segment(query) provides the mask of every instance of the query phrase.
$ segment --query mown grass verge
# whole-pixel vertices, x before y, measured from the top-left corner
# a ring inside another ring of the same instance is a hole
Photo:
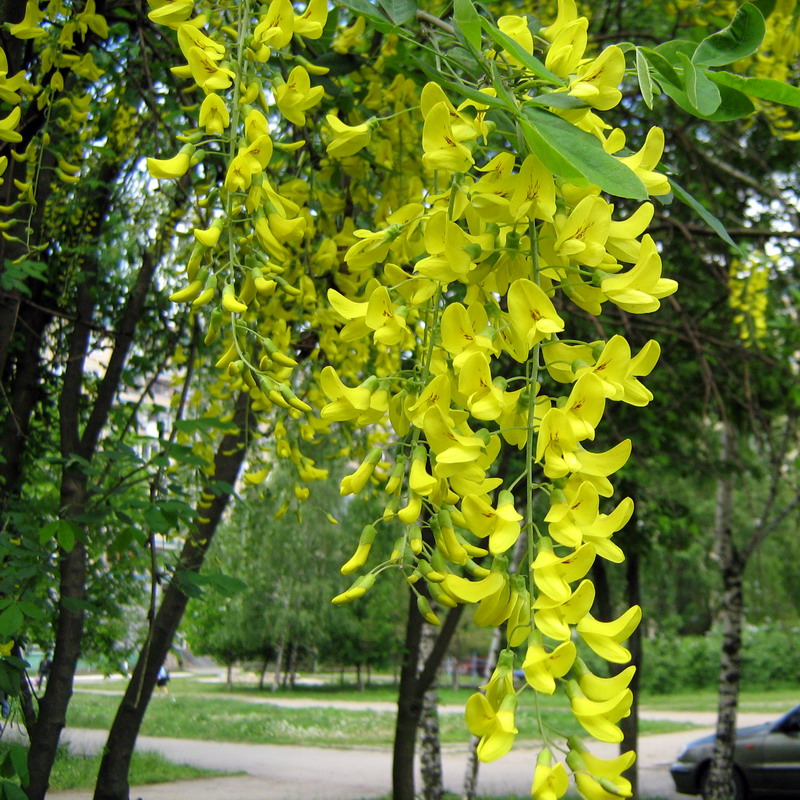
[[[393,712],[357,711],[327,708],[288,708],[217,695],[207,696],[175,693],[175,703],[156,695],[149,705],[142,729],[143,735],[235,742],[316,746],[390,746],[393,740],[395,716]],[[77,692],[69,706],[68,726],[107,729],[119,702],[118,697]],[[470,738],[461,714],[442,714],[440,718],[442,743],[447,744],[466,744]],[[543,709],[542,721],[565,735],[580,732],[580,727],[568,711]],[[520,740],[539,738],[536,710],[524,706],[519,709],[516,719]],[[642,733],[668,732],[692,727],[679,723],[642,721]]]
[[[130,785],[134,786],[230,775],[235,774],[214,770],[209,770],[171,762],[157,753],[145,751],[134,753],[129,774]],[[50,791],[90,789],[94,786],[100,763],[100,755],[89,756],[72,753],[67,747],[61,746],[58,750],[50,780]],[[4,754],[10,745],[0,742],[0,754]]]

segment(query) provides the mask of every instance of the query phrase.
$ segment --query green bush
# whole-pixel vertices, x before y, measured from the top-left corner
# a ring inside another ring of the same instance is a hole
[[[713,689],[717,686],[722,636],[718,630],[704,636],[660,637],[644,640],[644,661],[641,674],[641,686],[644,691],[655,694],[679,693],[699,689]],[[751,690],[766,689],[797,684],[800,680],[800,646],[796,632],[785,628],[745,629],[743,633],[742,664],[742,687]]]

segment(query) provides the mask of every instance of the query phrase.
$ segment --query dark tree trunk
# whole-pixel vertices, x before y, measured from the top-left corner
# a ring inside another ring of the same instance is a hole
[[[282,637],[278,645],[275,658],[275,669],[271,689],[273,691],[277,691],[280,686],[281,676],[283,668],[284,655],[286,646],[285,637]]]
[[[392,771],[392,800],[414,800],[415,792],[414,762],[417,731],[425,693],[432,684],[465,606],[460,605],[450,610],[422,670],[418,671],[422,625],[422,618],[418,610],[414,592],[410,593],[402,666],[400,675]]]
[[[95,789],[94,800],[129,800],[128,774],[132,755],[145,712],[155,686],[157,674],[167,655],[175,633],[184,613],[188,599],[181,587],[180,578],[182,573],[196,574],[200,569],[229,499],[230,495],[208,487],[205,492],[215,495],[210,508],[204,510],[202,516],[205,521],[197,524],[197,532],[186,539],[179,559],[174,578],[168,586],[158,609],[109,733]],[[250,399],[243,392],[237,400],[234,422],[238,429],[225,435],[219,445],[215,459],[214,483],[234,485],[244,458],[246,446],[246,426]]]
[[[58,618],[53,658],[45,693],[40,702],[38,718],[32,732],[28,757],[30,781],[24,792],[30,800],[44,800],[61,733],[66,724],[66,711],[72,695],[73,680],[80,652],[84,621],[84,612],[81,605],[85,596],[86,574],[86,551],[84,542],[77,540],[69,552],[61,551]],[[62,496],[68,512],[74,513],[84,506],[86,477],[82,472],[65,470],[62,486]]]

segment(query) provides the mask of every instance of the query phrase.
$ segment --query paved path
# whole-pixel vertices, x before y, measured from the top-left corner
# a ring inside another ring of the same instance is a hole
[[[216,769],[243,772],[247,775],[189,781],[132,788],[131,800],[221,800],[364,800],[388,795],[390,789],[391,755],[388,750],[377,748],[359,748],[343,749],[225,743],[140,736],[137,749],[158,751],[171,761]],[[711,731],[704,729],[641,737],[639,754],[641,798],[659,796],[669,800],[688,799],[674,792],[667,768],[683,744]],[[487,796],[514,794],[524,797],[529,795],[536,750],[532,746],[515,749],[500,761],[480,766],[479,792]],[[459,793],[466,759],[466,750],[448,747],[443,755],[445,788]],[[313,700],[252,698],[256,701],[286,706],[322,705],[326,707],[393,710],[393,704],[328,701],[322,704]],[[105,742],[105,731],[66,730],[63,738],[78,752],[97,752]],[[648,718],[671,719],[713,725],[714,713],[653,711],[642,713]],[[778,715],[773,711],[763,714],[739,714],[739,724],[743,726],[773,719]],[[89,800],[90,792],[57,792],[48,794],[48,800]],[[597,745],[592,748],[601,756],[612,757],[617,751],[614,745]]]

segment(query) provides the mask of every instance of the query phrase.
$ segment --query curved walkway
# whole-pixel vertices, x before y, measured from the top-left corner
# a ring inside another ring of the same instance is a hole
[[[137,749],[156,751],[175,762],[216,769],[243,772],[247,774],[132,788],[130,800],[218,800],[223,797],[235,800],[361,800],[387,796],[390,790],[391,754],[388,750],[359,748],[343,749],[243,744],[140,736]],[[641,798],[660,797],[669,800],[687,799],[674,791],[668,769],[682,745],[711,731],[703,729],[641,737],[639,754]],[[479,792],[486,796],[514,794],[524,797],[529,795],[536,751],[529,746],[517,748],[501,760],[480,766]],[[447,748],[443,754],[445,788],[459,794],[466,760],[466,749]],[[105,744],[105,731],[66,730],[63,738],[78,752],[96,752]],[[281,698],[263,701],[285,706],[322,705],[326,707],[393,710],[393,704],[328,701],[321,703],[311,700]],[[714,713],[642,712],[646,717],[713,724]],[[775,711],[764,714],[740,713],[740,725],[755,724],[776,718]],[[90,792],[49,792],[50,800],[89,800]],[[598,755],[610,757],[617,753],[616,745],[592,746]]]

